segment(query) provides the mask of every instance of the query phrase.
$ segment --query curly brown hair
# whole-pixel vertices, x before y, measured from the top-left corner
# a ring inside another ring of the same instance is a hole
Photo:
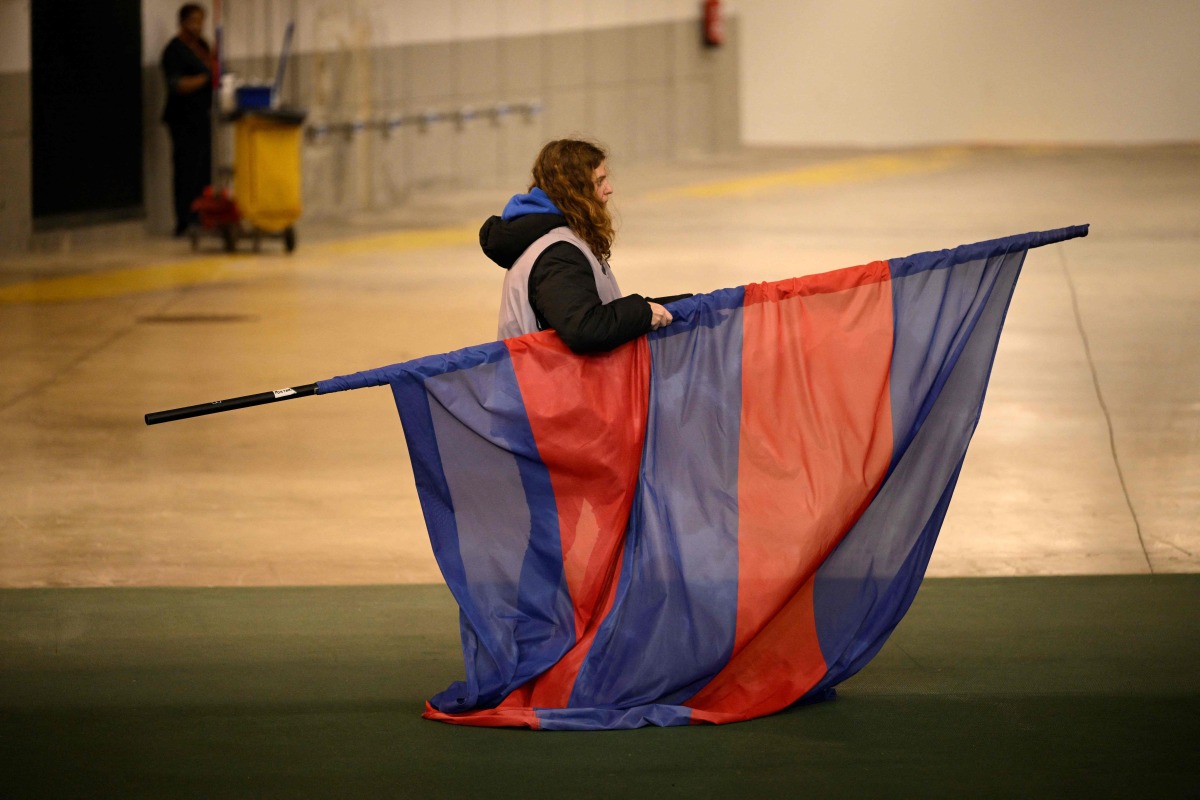
[[[563,139],[549,142],[541,150],[533,166],[531,188],[538,187],[544,191],[564,215],[571,230],[582,239],[599,259],[608,260],[615,234],[612,218],[606,206],[597,198],[593,177],[594,172],[607,158],[607,152],[597,144],[583,140]]]

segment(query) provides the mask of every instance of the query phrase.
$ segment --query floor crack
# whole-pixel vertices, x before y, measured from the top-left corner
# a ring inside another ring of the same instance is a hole
[[[1060,247],[1056,248],[1069,291],[1076,326],[1082,341],[1095,392],[1107,426],[1111,454],[1123,495],[1134,525],[1142,552],[1149,571],[1153,575],[1154,569],[1149,556],[1139,519],[1131,499],[1126,481],[1115,443],[1115,433],[1111,415],[1104,398],[1089,341],[1083,323],[1075,285],[1069,267],[1064,248]]]
[[[134,331],[138,326],[137,320],[111,333],[99,342],[86,349],[56,370],[52,375],[26,388],[15,395],[0,402],[0,414],[5,413],[15,406],[56,384],[67,374]],[[161,314],[180,300],[182,296],[170,297],[155,313]]]

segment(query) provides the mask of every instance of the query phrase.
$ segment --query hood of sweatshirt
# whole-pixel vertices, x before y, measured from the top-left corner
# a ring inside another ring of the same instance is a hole
[[[509,269],[526,249],[536,240],[553,229],[566,225],[565,218],[551,200],[540,188],[534,187],[529,193],[516,195],[511,198],[500,215],[490,217],[480,229],[479,237],[481,248],[489,258],[504,269]]]

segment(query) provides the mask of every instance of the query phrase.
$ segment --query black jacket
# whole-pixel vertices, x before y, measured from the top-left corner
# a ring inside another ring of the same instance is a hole
[[[168,88],[168,95],[162,118],[169,125],[208,126],[213,97],[211,84],[207,84],[199,90],[188,94],[178,94],[177,87],[180,78],[210,73],[210,65],[188,46],[180,37],[176,36],[168,43],[162,54],[161,65]],[[202,38],[198,44],[204,51],[209,51],[207,43]]]
[[[573,351],[582,353],[605,351],[650,332],[651,311],[646,298],[636,294],[628,295],[607,304],[601,302],[590,263],[580,249],[568,242],[558,242],[546,248],[536,261],[529,275],[528,297],[540,329],[554,329]],[[533,242],[555,228],[566,225],[565,217],[557,214],[533,213],[507,220],[492,215],[480,229],[480,244],[487,256],[504,269],[509,269]]]

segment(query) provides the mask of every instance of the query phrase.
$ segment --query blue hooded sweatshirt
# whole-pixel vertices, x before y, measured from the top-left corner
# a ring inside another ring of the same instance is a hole
[[[562,213],[544,191],[535,186],[529,193],[514,195],[506,205],[501,214],[501,219],[508,221],[529,214],[554,214],[561,215]]]

